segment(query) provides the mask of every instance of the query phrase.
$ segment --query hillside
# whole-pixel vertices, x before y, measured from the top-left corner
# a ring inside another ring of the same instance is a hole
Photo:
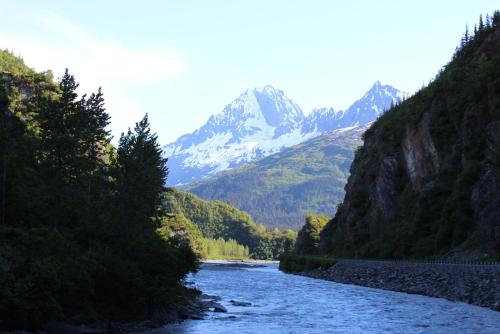
[[[364,135],[364,144],[356,153],[346,190],[346,196],[336,215],[321,232],[321,247],[323,252],[339,255],[388,258],[448,256],[455,254],[469,253],[477,256],[498,254],[500,250],[500,146],[500,13],[496,12],[492,20],[480,21],[477,33],[472,37],[466,34],[452,61],[443,68],[434,81],[407,100],[386,112]]]
[[[24,64],[23,60],[17,57],[13,54],[7,50],[0,50],[0,72],[7,72],[18,75],[23,74],[34,74],[35,72],[30,68]]]
[[[362,126],[349,129],[339,130],[320,136],[262,159],[220,174],[214,177],[190,185],[185,188],[200,197],[210,201],[215,199],[230,203],[240,209],[248,212],[257,223],[270,227],[291,228],[298,230],[303,224],[307,213],[318,213],[333,216],[336,204],[341,202],[344,195],[344,186],[347,180],[350,165],[354,156],[354,152],[357,146],[361,145],[361,136],[368,126]]]
[[[35,73],[8,52],[0,51],[0,332],[21,331],[39,332],[48,322],[65,321],[109,326],[111,321],[134,321],[149,320],[154,312],[177,312],[176,307],[196,296],[196,291],[183,286],[183,280],[188,273],[198,270],[198,257],[188,245],[158,233],[156,224],[162,213],[160,207],[167,170],[156,135],[150,131],[147,116],[121,137],[117,147],[109,150],[111,137],[107,128],[110,118],[104,108],[102,91],[78,97],[76,80],[67,70],[59,82],[54,82],[50,73]],[[54,332],[76,332],[61,329]]]
[[[378,80],[364,95],[345,110],[335,110],[331,108],[317,108],[306,116],[298,104],[285,95],[283,91],[270,86],[248,89],[224,108],[221,112],[210,117],[207,123],[192,133],[184,135],[165,147],[165,154],[169,159],[170,176],[169,185],[182,186],[214,175],[222,171],[245,164],[281,151],[284,149],[329,132],[343,128],[363,125],[373,121],[393,104],[403,98],[403,93],[391,86],[381,84]]]
[[[252,257],[259,259],[274,259],[287,250],[291,250],[295,241],[296,236],[296,232],[288,230],[280,231],[278,230],[268,231],[265,226],[255,224],[247,213],[239,210],[229,204],[218,201],[205,201],[188,192],[181,191],[170,187],[165,194],[164,199],[164,210],[169,213],[180,217],[197,226],[205,238],[215,239],[234,240],[238,243],[248,247]]]

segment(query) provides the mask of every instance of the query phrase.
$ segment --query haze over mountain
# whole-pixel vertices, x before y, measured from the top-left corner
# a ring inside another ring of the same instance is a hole
[[[342,128],[363,125],[374,120],[394,103],[403,98],[403,93],[392,86],[384,85],[377,81],[366,94],[344,111],[331,108],[317,108],[306,116],[299,105],[285,95],[283,91],[270,86],[248,89],[224,108],[222,112],[210,117],[206,124],[192,133],[184,135],[164,148],[165,154],[169,159],[169,185],[183,185],[264,157],[328,132]]]

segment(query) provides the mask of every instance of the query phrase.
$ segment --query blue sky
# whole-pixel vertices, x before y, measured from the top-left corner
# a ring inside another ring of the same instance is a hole
[[[87,92],[102,86],[112,120],[112,130],[116,137],[148,111],[153,127],[165,145],[183,134],[195,130],[248,87],[270,84],[281,89],[307,112],[314,107],[332,106],[342,110],[364,93],[377,79],[405,91],[413,92],[430,80],[450,58],[467,24],[472,27],[480,14],[490,13],[495,9],[496,1],[395,1],[273,0],[85,1],[22,1],[0,0],[0,48],[7,48],[22,56],[27,64],[38,70],[52,69],[58,77],[67,66],[81,83],[81,90]]]

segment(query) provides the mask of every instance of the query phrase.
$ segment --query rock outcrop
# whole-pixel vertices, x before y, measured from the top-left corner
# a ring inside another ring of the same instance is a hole
[[[365,134],[363,146],[358,150],[351,168],[344,201],[333,220],[326,226],[321,235],[321,252],[350,257],[360,256],[384,258],[425,257],[444,256],[453,251],[480,250],[479,255],[497,256],[500,251],[500,156],[500,24],[495,24],[478,32],[476,36],[461,47],[432,83],[382,115]]]

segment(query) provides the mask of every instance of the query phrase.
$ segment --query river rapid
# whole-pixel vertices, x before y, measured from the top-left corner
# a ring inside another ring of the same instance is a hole
[[[208,263],[202,265],[201,270],[190,278],[196,287],[207,294],[220,296],[220,303],[228,309],[227,313],[208,312],[204,320],[190,320],[149,331],[150,334],[174,334],[191,333],[195,334],[230,333],[238,334],[249,333],[312,333],[347,333],[351,334],[362,333],[447,333],[496,334],[500,333],[500,312],[467,304],[441,299],[343,284],[283,273],[279,271],[276,263],[263,265],[247,264]],[[234,306],[230,300],[250,302],[252,306]]]

